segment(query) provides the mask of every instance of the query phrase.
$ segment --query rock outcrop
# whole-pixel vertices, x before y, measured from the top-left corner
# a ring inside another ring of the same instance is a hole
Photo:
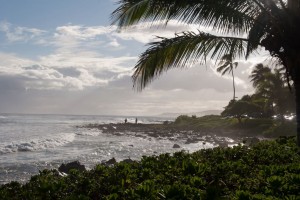
[[[178,144],[174,144],[173,147],[174,148],[181,148]]]
[[[71,162],[66,164],[61,164],[61,165],[58,169],[59,171],[64,173],[69,174],[70,170],[74,169],[80,171],[81,171],[81,172],[86,170],[85,166],[79,163],[81,162],[77,161],[73,161],[75,162]]]

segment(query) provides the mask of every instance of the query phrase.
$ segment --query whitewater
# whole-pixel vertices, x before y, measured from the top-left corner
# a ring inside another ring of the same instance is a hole
[[[94,165],[110,159],[114,157],[118,161],[129,158],[136,160],[140,159],[144,155],[155,155],[168,152],[171,153],[179,150],[173,148],[174,141],[151,138],[147,136],[143,137],[135,137],[134,134],[121,134],[117,136],[112,134],[104,133],[100,129],[81,128],[88,124],[97,124],[124,123],[124,119],[127,118],[128,122],[135,123],[135,117],[103,116],[63,115],[40,115],[0,114],[0,184],[4,184],[13,181],[25,182],[29,180],[31,176],[37,174],[44,169],[49,169],[58,168],[60,164],[78,160],[90,170]],[[213,144],[206,143],[205,146],[201,143],[191,144],[185,144],[185,141],[175,141],[183,148],[179,149],[192,152],[204,148],[213,148]],[[166,120],[173,120],[171,119],[152,117],[138,117],[138,123],[161,123]]]

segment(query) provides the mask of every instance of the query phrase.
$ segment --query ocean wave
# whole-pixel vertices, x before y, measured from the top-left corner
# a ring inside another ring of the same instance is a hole
[[[102,133],[100,129],[99,131],[85,131],[76,133],[76,135],[83,136],[98,136]]]
[[[76,132],[76,135],[83,136],[98,136],[103,133],[102,130],[96,129],[91,129],[87,130],[81,130],[80,132]]]
[[[62,146],[73,141],[75,137],[75,133],[63,133],[61,136],[53,138],[35,139],[34,139],[30,141],[21,141],[17,143],[13,143],[5,145],[4,144],[2,148],[0,145],[0,154],[12,153],[17,152],[36,151],[45,149],[54,148],[60,146]]]

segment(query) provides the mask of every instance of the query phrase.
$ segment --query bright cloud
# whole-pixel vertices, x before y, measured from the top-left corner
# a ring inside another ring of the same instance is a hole
[[[24,82],[24,88],[29,89],[49,89],[51,90],[56,89],[81,90],[87,87],[99,87],[106,86],[109,82],[120,78],[122,74],[127,75],[132,72],[129,68],[125,68],[121,65],[130,60],[134,60],[137,59],[133,57],[105,58],[85,57],[76,59],[71,57],[60,57],[56,55],[52,55],[48,57],[42,57],[41,59],[35,60],[24,59],[17,56],[1,53],[0,58],[2,58],[0,62],[0,76],[9,76],[22,79]],[[77,72],[75,76],[68,73],[68,69],[73,69]],[[98,77],[97,74],[105,73],[106,71],[107,76]],[[60,71],[64,71],[66,73],[61,73]],[[109,61],[113,59],[113,63]]]
[[[91,26],[68,24],[50,29],[46,31],[34,28],[21,27],[5,22],[0,22],[0,31],[5,37],[9,47],[23,42],[27,45],[35,45],[27,49],[35,48],[35,54],[30,57],[17,52],[13,53],[0,49],[0,86],[1,98],[8,99],[8,95],[3,95],[10,92],[7,88],[18,88],[18,93],[13,93],[14,104],[22,105],[23,103],[34,112],[48,112],[51,106],[51,112],[117,114],[134,114],[138,115],[157,114],[164,112],[190,112],[215,108],[221,110],[232,96],[232,78],[228,75],[222,77],[216,73],[211,63],[206,70],[205,66],[195,66],[186,70],[173,69],[160,77],[141,93],[137,93],[132,90],[132,69],[138,59],[139,48],[145,44],[157,40],[155,36],[174,37],[174,33],[179,33],[183,31],[203,31],[208,29],[194,25],[179,24],[175,21],[170,21],[167,27],[163,27],[163,23],[154,24],[150,29],[147,23],[141,24],[119,31],[116,26]],[[247,92],[251,91],[251,86],[248,81],[249,67],[255,64],[253,57],[253,62],[242,62],[236,73],[237,95],[240,97]],[[7,106],[0,104],[0,109],[5,111]],[[39,109],[34,105],[45,105]],[[5,105],[10,104],[7,99]],[[75,104],[77,110],[73,109]]]
[[[0,21],[0,31],[4,32],[8,40],[8,41],[13,42],[21,41],[24,42],[34,39],[43,34],[47,32],[39,29],[24,27],[16,27],[11,24],[7,22],[2,21],[1,23]]]
[[[210,31],[210,29],[200,26],[192,24],[193,25],[189,25],[181,23],[175,20],[170,20],[167,26],[165,26],[165,22],[158,22],[150,24],[148,23],[141,23],[137,25],[132,26],[129,28],[127,28],[115,31],[111,34],[114,36],[124,40],[135,40],[142,43],[148,43],[157,40],[157,36],[162,37],[171,38],[169,37],[174,37],[175,33],[180,33],[184,31],[194,31],[196,32],[200,30],[204,31]]]
[[[93,39],[98,36],[108,34],[112,32],[114,28],[102,26],[87,27],[76,25],[68,25],[66,26],[61,26],[56,28],[56,31],[55,36],[58,37],[71,37],[83,40],[89,39]]]
[[[32,89],[75,89],[82,90],[87,87],[100,86],[106,86],[111,82],[132,75],[132,68],[137,60],[137,56],[107,56],[103,55],[108,49],[121,48],[121,41],[132,40],[144,43],[152,42],[158,35],[164,37],[173,37],[175,33],[186,31],[196,31],[204,28],[193,25],[180,24],[176,21],[169,21],[167,28],[162,21],[153,25],[149,29],[149,24],[143,23],[121,31],[115,26],[85,26],[68,24],[68,25],[56,27],[53,33],[33,28],[17,27],[5,22],[0,23],[0,30],[5,32],[9,41],[14,42],[28,38],[29,34],[33,43],[40,45],[40,48],[51,48],[52,50],[49,54],[43,55],[36,55],[36,59],[29,59],[16,55],[4,53],[0,53],[0,74],[12,75],[25,77],[24,87]],[[246,89],[248,84],[243,78],[236,76],[236,84],[240,85]],[[193,88],[190,84],[182,83],[180,87],[184,89]],[[194,78],[194,73],[190,73],[190,80]],[[180,73],[172,72],[174,78]],[[225,79],[231,80],[231,76],[224,76]],[[69,69],[74,69],[71,77]],[[214,74],[210,73],[210,76],[218,74],[213,70]],[[166,86],[160,86],[157,88],[163,88]],[[168,85],[167,81],[164,85]],[[169,89],[175,89],[167,87]]]

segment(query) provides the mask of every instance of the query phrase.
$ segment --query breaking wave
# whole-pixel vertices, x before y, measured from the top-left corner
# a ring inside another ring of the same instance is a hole
[[[15,143],[8,144],[4,145],[0,145],[0,154],[12,153],[17,152],[36,151],[45,149],[54,148],[60,146],[62,146],[73,141],[75,137],[75,133],[64,133],[60,136],[58,136],[54,138],[36,139],[34,139],[30,141],[22,141]]]
[[[103,132],[99,130],[100,131],[85,131],[76,133],[76,135],[83,136],[98,136]]]

